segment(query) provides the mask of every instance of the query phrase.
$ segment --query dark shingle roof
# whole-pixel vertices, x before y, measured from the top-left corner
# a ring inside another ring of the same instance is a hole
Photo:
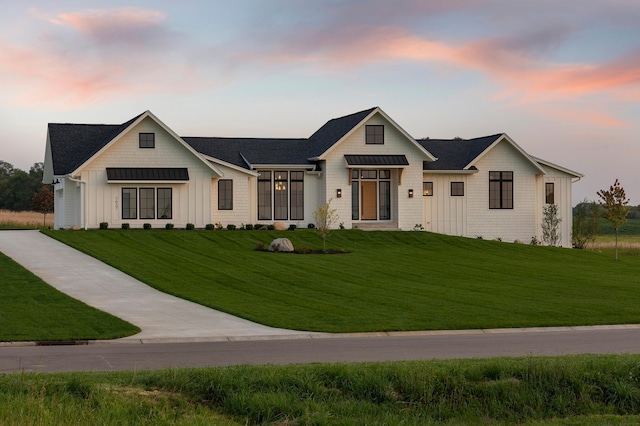
[[[307,139],[279,139],[245,138],[201,137],[182,137],[184,141],[197,151],[205,155],[248,169],[249,167],[245,159],[251,164],[281,164],[296,165],[311,164],[307,159],[311,156],[313,147]]]
[[[108,180],[122,180],[145,181],[189,181],[188,168],[110,168],[106,168]]]
[[[141,114],[120,125],[92,124],[63,124],[49,123],[48,128],[49,136],[51,144],[52,160],[54,169],[54,175],[65,175],[71,173],[80,166],[136,120]]]
[[[310,137],[309,140],[315,147],[316,152],[315,156],[319,156],[326,151],[343,137],[358,124],[376,109],[378,107],[374,107],[369,109],[342,117],[332,119],[327,122]]]
[[[484,151],[503,134],[494,135],[470,139],[421,139],[416,141],[421,145],[438,159],[434,162],[424,162],[424,170],[462,170],[474,159]]]
[[[344,155],[348,165],[353,166],[393,166],[410,165],[405,155]]]

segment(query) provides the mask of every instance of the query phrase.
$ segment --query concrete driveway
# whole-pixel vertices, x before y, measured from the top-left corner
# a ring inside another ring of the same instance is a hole
[[[60,291],[70,296],[136,325],[142,330],[139,334],[119,340],[124,341],[154,342],[232,340],[237,339],[266,338],[309,337],[311,333],[269,327],[214,310],[158,291],[116,269],[36,231],[0,231],[0,251]]]

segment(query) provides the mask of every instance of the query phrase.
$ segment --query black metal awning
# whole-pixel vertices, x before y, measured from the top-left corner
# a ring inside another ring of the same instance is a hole
[[[345,155],[345,160],[350,167],[357,166],[408,166],[409,163],[405,155]]]
[[[110,181],[189,181],[188,168],[107,168],[107,180]]]

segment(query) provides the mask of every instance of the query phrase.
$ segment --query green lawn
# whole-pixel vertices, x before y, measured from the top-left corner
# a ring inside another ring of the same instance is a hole
[[[447,329],[640,323],[640,257],[623,254],[617,263],[609,253],[513,244],[454,237],[422,232],[371,232],[344,230],[333,232],[327,247],[348,250],[349,254],[309,255],[259,252],[254,250],[258,241],[267,245],[274,237],[289,237],[296,247],[318,248],[323,244],[315,232],[305,229],[293,231],[196,231],[173,230],[43,231],[50,235],[104,261],[161,290],[235,315],[273,326],[304,330],[338,332]]]
[[[2,279],[0,285],[0,341],[105,339],[127,336],[139,332],[139,328],[69,297],[56,290],[0,252],[0,271],[2,271]]]

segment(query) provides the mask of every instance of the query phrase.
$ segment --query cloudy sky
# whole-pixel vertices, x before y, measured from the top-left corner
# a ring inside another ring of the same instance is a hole
[[[0,0],[0,159],[24,170],[43,160],[47,122],[121,123],[148,109],[182,136],[308,137],[327,120],[378,105],[413,137],[468,138],[504,132],[530,153],[586,175],[574,188],[574,203],[584,198],[594,200],[598,189],[607,188],[619,177],[634,206],[640,202],[640,0],[329,0],[325,1],[267,0],[95,1],[87,0],[19,1]]]

